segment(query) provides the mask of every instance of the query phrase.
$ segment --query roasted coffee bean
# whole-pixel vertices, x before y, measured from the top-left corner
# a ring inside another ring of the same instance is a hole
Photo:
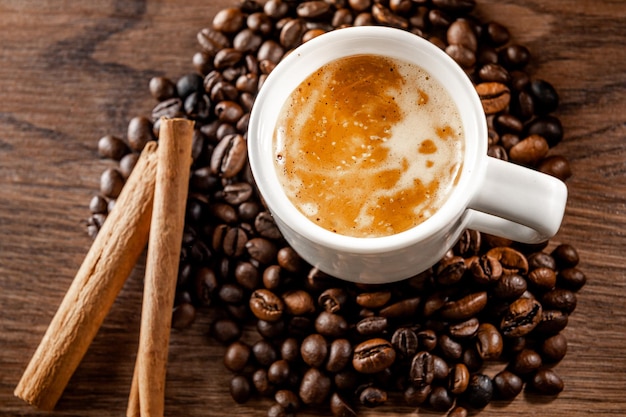
[[[554,270],[558,269],[557,268],[556,262],[552,256],[544,252],[536,252],[528,256],[529,269],[533,270],[537,268],[548,268]]]
[[[361,293],[356,296],[356,302],[359,306],[372,309],[380,308],[387,304],[391,297],[391,291],[375,291],[373,292],[367,292]]]
[[[288,49],[294,48],[298,46],[302,41],[302,37],[306,30],[305,22],[301,19],[291,19],[281,28],[279,39],[282,46]]]
[[[551,84],[544,80],[534,80],[530,82],[529,90],[533,98],[536,113],[541,115],[553,112],[558,107],[559,99],[557,92]]]
[[[277,354],[276,350],[272,344],[265,340],[261,339],[253,344],[251,348],[251,352],[256,362],[261,366],[268,367],[277,360]]]
[[[270,264],[276,259],[277,249],[274,243],[267,239],[259,237],[255,237],[247,241],[245,246],[246,250],[251,258],[263,264]]]
[[[410,385],[404,390],[403,395],[404,399],[407,405],[415,407],[423,404],[428,398],[432,390],[432,385],[420,385],[418,386],[414,385]]]
[[[484,65],[479,69],[478,74],[479,78],[484,82],[493,82],[500,83],[505,85],[509,83],[511,78],[509,72],[503,67],[498,64],[494,63],[489,63]]]
[[[296,8],[296,13],[299,17],[309,19],[313,19],[318,18],[326,14],[330,9],[330,4],[324,1],[320,0],[313,0],[300,3]]]
[[[451,44],[445,48],[446,53],[456,61],[462,68],[469,69],[473,67],[476,62],[476,57],[475,53],[463,45]]]
[[[469,370],[465,364],[461,363],[456,363],[451,369],[449,375],[449,382],[448,386],[451,393],[456,395],[461,394],[466,390],[469,384],[470,378],[470,374]]]
[[[303,267],[304,263],[301,257],[289,246],[286,246],[277,251],[277,261],[279,265],[286,271],[295,273],[299,271]]]
[[[343,289],[339,288],[330,288],[321,293],[318,299],[318,305],[326,311],[330,313],[335,313],[340,311],[343,306],[347,301],[347,294]]]
[[[577,297],[575,293],[567,289],[555,288],[545,293],[541,298],[541,303],[548,309],[560,310],[567,314],[571,314],[575,310],[577,303]]]
[[[220,227],[214,231],[214,238],[213,242],[215,247],[219,248],[220,245],[225,255],[232,257],[239,257],[244,253],[245,247],[248,240],[245,232],[243,229],[236,227],[232,228],[226,227]],[[221,242],[218,242],[222,232],[224,233]],[[214,210],[213,213],[217,213]]]
[[[423,350],[430,351],[434,350],[437,345],[437,336],[435,332],[430,329],[426,329],[428,330],[423,330],[418,332],[417,334],[419,345]]]
[[[506,27],[496,22],[490,22],[485,25],[485,29],[483,32],[486,36],[486,38],[492,45],[496,46],[500,46],[506,44],[510,39],[510,33]]]
[[[526,135],[538,134],[546,140],[551,148],[552,147],[559,143],[562,139],[564,134],[562,125],[559,119],[550,115],[545,116],[539,116],[531,120],[525,127],[525,131]]]
[[[303,403],[309,405],[318,405],[323,403],[330,394],[331,382],[330,378],[317,368],[309,368],[304,374],[302,378],[299,390],[299,396]]]
[[[268,378],[268,374],[266,368],[258,368],[252,375],[252,382],[256,390],[260,395],[264,396],[268,396],[273,395],[276,390],[275,385],[270,382]]]
[[[213,337],[219,342],[224,344],[228,344],[238,339],[241,335],[242,331],[238,323],[233,320],[229,319],[220,319],[213,322],[212,333]]]
[[[451,336],[456,339],[467,339],[471,338],[475,336],[479,329],[480,323],[478,319],[474,318],[469,319],[459,323],[451,324],[448,329]]]
[[[546,335],[550,335],[558,333],[566,327],[568,323],[568,315],[562,311],[558,310],[547,310],[543,309],[541,320],[535,329],[537,333]]]
[[[372,408],[380,406],[384,404],[388,399],[387,392],[381,389],[376,387],[371,386],[366,388],[360,393],[359,398],[359,402],[366,407]]]
[[[260,46],[257,54],[257,58],[259,62],[266,60],[276,64],[280,61],[284,54],[284,49],[280,44],[275,41],[271,40],[266,40]]]
[[[510,159],[514,162],[525,165],[534,165],[543,159],[549,150],[549,146],[546,140],[542,136],[536,135],[531,135],[522,140],[511,148],[509,152]]]
[[[418,313],[420,305],[421,299],[420,297],[411,297],[413,298],[408,298],[389,305],[380,310],[379,315],[390,320],[395,319],[401,319],[414,317]]]
[[[538,369],[542,366],[543,362],[541,357],[537,351],[530,349],[524,349],[516,355],[510,363],[511,370],[515,373],[521,375],[526,375]]]
[[[523,124],[521,120],[513,115],[508,113],[502,113],[497,115],[494,119],[494,125],[498,131],[503,134],[508,133],[512,133],[516,135],[522,132],[523,128]]]
[[[212,173],[220,176],[224,178],[229,178],[233,177],[239,173],[245,164],[247,156],[247,147],[246,142],[242,135],[236,134],[227,136],[218,143],[213,152],[210,165]]]
[[[497,281],[493,289],[493,295],[499,299],[510,300],[516,299],[522,295],[527,289],[527,282],[521,275],[515,274],[507,274]]]
[[[526,273],[528,270],[528,262],[525,256],[519,251],[507,246],[501,246],[490,249],[487,253],[487,255],[499,260],[506,272],[515,273]]]
[[[147,117],[138,116],[131,119],[128,125],[127,132],[127,142],[130,149],[140,153],[148,142],[156,139],[154,135],[152,122]]]
[[[535,374],[531,380],[530,383],[531,388],[537,393],[547,395],[557,395],[563,390],[564,384],[562,380],[554,370],[550,369],[540,369]]]
[[[236,341],[229,345],[225,353],[223,361],[225,367],[231,371],[236,372],[242,371],[248,363],[249,359],[251,355],[251,350],[248,345],[241,341]]]
[[[473,256],[478,254],[480,249],[481,243],[481,236],[480,232],[468,229],[466,229],[461,235],[455,246],[455,250],[460,256],[467,257]]]
[[[98,142],[98,154],[103,158],[107,158],[119,161],[124,155],[130,152],[130,150],[123,140],[115,136],[111,135],[104,135]]]
[[[325,338],[320,334],[315,333],[305,337],[300,346],[300,353],[303,361],[308,365],[312,367],[319,367],[323,365],[326,360],[328,353],[328,344]]]
[[[409,375],[412,383],[419,387],[419,386],[430,385],[434,379],[434,362],[433,355],[426,351],[420,351],[413,358],[410,366]]]
[[[467,417],[468,413],[467,409],[461,406],[455,406],[447,415],[447,417]]]
[[[463,352],[463,346],[458,342],[446,334],[443,334],[438,337],[438,345],[442,352],[445,357],[455,360],[460,358]]]
[[[507,370],[503,370],[494,376],[493,383],[497,397],[501,399],[508,400],[515,398],[521,391],[523,387],[523,380],[518,376],[511,372]]]
[[[475,262],[472,262],[469,268],[475,282],[479,284],[488,284],[499,281],[503,273],[503,267],[499,260],[491,256],[484,255],[477,258]]]
[[[89,205],[89,209],[92,214],[96,214],[97,213],[106,215],[108,211],[108,205],[107,200],[103,197],[99,195],[94,195],[90,201]]]
[[[271,384],[279,385],[284,383],[288,380],[290,373],[290,367],[289,362],[283,359],[279,359],[272,363],[269,367],[267,372],[268,380]]]
[[[476,89],[481,101],[485,113],[489,115],[498,113],[504,110],[508,107],[511,97],[509,88],[504,84],[496,82],[485,82],[477,85]]]
[[[489,323],[481,323],[476,336],[477,339],[476,344],[476,350],[483,360],[490,360],[497,359],[501,356],[503,348],[503,343],[502,336],[496,327]]]
[[[318,316],[315,321],[315,328],[317,332],[325,336],[333,338],[341,337],[345,334],[348,329],[348,324],[345,318],[337,314],[330,313],[326,311],[322,311]]]
[[[219,288],[218,295],[220,299],[226,303],[236,304],[242,302],[244,297],[244,293],[243,288],[238,285],[230,283],[225,283]]]
[[[433,357],[433,377],[435,381],[440,381],[445,380],[448,376],[450,372],[450,368],[446,360],[441,357],[436,355],[432,355]]]
[[[559,268],[569,268],[577,266],[579,262],[579,256],[577,251],[572,245],[566,244],[559,244],[551,253],[551,255],[555,260]]]
[[[434,410],[441,411],[445,411],[450,409],[454,402],[454,400],[450,393],[445,387],[441,386],[434,386],[429,397],[429,404]]]
[[[461,298],[460,300],[446,302],[440,310],[440,313],[443,318],[453,320],[465,320],[474,316],[484,309],[487,304],[488,296],[486,291],[480,291],[482,292],[473,293]]]
[[[541,343],[540,350],[543,358],[545,362],[558,362],[563,359],[566,354],[567,350],[567,340],[564,335],[560,333],[546,339]]]
[[[464,350],[461,359],[462,363],[465,364],[470,372],[475,372],[479,370],[483,365],[483,361],[477,351],[475,347],[470,346]]]
[[[250,382],[245,376],[241,375],[237,375],[232,378],[230,384],[230,390],[231,396],[236,402],[241,404],[247,402],[250,397],[251,391]]]
[[[418,339],[417,335],[413,329],[406,327],[403,327],[396,329],[391,338],[391,343],[393,347],[397,353],[401,358],[412,358],[416,354],[418,347]]]
[[[504,66],[510,69],[520,69],[526,66],[530,59],[530,54],[529,50],[525,46],[517,44],[513,44],[503,48],[500,52],[500,60]]]
[[[199,74],[193,73],[188,73],[179,78],[176,83],[176,90],[177,94],[181,99],[185,99],[190,95],[194,93],[203,92],[203,78]]]
[[[361,335],[370,336],[383,333],[387,329],[388,323],[387,318],[378,316],[373,316],[371,317],[367,317],[359,321],[356,325],[356,331]]]
[[[281,318],[284,310],[284,304],[280,297],[279,297],[272,292],[266,289],[257,289],[250,295],[250,308],[253,314],[259,319],[267,321],[275,321]]]
[[[408,20],[405,18],[395,14],[389,9],[381,4],[375,2],[371,9],[371,14],[375,21],[382,25],[389,26],[401,29],[408,29],[409,25]]]
[[[325,367],[327,371],[334,373],[342,371],[350,361],[353,353],[351,344],[348,339],[334,339],[330,345],[328,356],[328,360]]]
[[[270,265],[264,270],[262,280],[263,280],[263,284],[266,288],[270,290],[275,289],[279,287],[281,283],[281,268],[277,265]]]
[[[330,410],[333,416],[334,417],[356,417],[357,415],[356,413],[343,397],[337,393],[332,393],[330,401]]]
[[[572,173],[570,165],[568,160],[564,157],[560,155],[550,155],[543,159],[537,168],[541,172],[551,175],[564,181],[571,177]]]
[[[472,52],[476,52],[478,45],[476,35],[470,22],[465,19],[458,19],[449,26],[446,34],[448,43],[452,45],[460,45]]]
[[[119,169],[125,179],[129,177],[137,162],[139,157],[138,153],[128,153],[121,158],[119,164]]]
[[[293,415],[283,408],[280,404],[274,403],[268,408],[267,413],[267,417],[290,417]]]
[[[504,336],[511,337],[523,336],[531,332],[539,323],[542,317],[542,305],[534,299],[526,298],[520,298],[510,304],[502,319],[500,325],[500,329]]]
[[[213,19],[212,24],[213,28],[218,31],[226,33],[234,33],[240,30],[243,26],[245,17],[243,13],[240,8],[236,7],[231,7],[220,10]]]
[[[355,370],[361,373],[370,374],[380,372],[389,367],[395,362],[396,354],[391,343],[384,339],[378,338],[374,338],[361,343],[355,347],[352,360],[352,364]]]
[[[282,389],[277,391],[274,396],[276,403],[283,407],[286,411],[291,412],[297,411],[300,407],[300,403],[298,395],[294,392],[286,389]]]
[[[315,311],[315,307],[314,302],[309,293],[303,290],[291,290],[286,292],[282,295],[282,299],[285,306],[285,312],[292,315],[301,315],[313,313]]]
[[[259,235],[269,239],[277,239],[281,237],[281,234],[269,212],[265,211],[259,213],[255,219],[254,224],[255,229]]]
[[[101,174],[100,181],[100,191],[105,197],[112,198],[117,198],[122,190],[125,181],[123,176],[119,170],[114,168],[108,168]]]
[[[173,311],[171,328],[178,329],[183,329],[187,328],[194,322],[196,315],[196,308],[189,302],[183,302],[175,307]]]
[[[437,282],[443,285],[451,285],[461,280],[467,268],[464,258],[457,256],[453,256],[453,257],[443,260],[439,263],[436,269],[436,278]]]
[[[565,288],[570,289],[574,291],[578,290],[584,286],[586,282],[586,276],[583,271],[575,267],[567,268],[560,271],[557,276],[557,281],[559,285]]]
[[[494,388],[492,380],[487,375],[478,373],[471,376],[470,381],[464,395],[464,397],[468,404],[474,408],[479,409],[483,408],[490,402],[493,397]]]
[[[550,268],[546,267],[539,267],[534,269],[529,273],[527,277],[529,282],[537,289],[541,291],[549,290],[554,288],[556,284],[556,274],[554,270]]]
[[[281,343],[280,348],[280,354],[281,358],[289,362],[295,362],[300,359],[300,345],[298,341],[295,337],[288,337]]]

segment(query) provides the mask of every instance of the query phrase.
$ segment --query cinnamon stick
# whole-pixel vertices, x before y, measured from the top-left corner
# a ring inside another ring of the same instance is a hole
[[[157,172],[151,225],[147,255],[139,346],[135,370],[139,396],[139,407],[141,417],[160,417],[164,416],[165,380],[171,323],[185,215],[191,160],[191,149],[194,123],[186,119],[163,119],[159,129],[159,143]],[[131,389],[131,403],[136,400]],[[136,412],[136,405],[128,409],[132,412]]]
[[[16,396],[37,407],[46,410],[53,409],[100,327],[104,319],[146,245],[150,226],[157,164],[157,144],[151,141],[146,146],[117,200],[114,208],[108,216],[87,254],[14,392]]]

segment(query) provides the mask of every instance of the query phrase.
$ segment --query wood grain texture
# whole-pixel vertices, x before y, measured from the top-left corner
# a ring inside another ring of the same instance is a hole
[[[237,0],[189,1],[61,1],[1,0],[0,9],[0,259],[0,416],[35,416],[41,414],[11,394],[92,242],[85,232],[89,197],[98,189],[100,173],[112,163],[98,159],[96,143],[103,134],[125,135],[128,119],[148,114],[154,103],[146,87],[151,76],[160,75],[176,78],[192,70],[191,57],[197,50],[196,31],[210,24],[213,14]],[[622,415],[626,408],[626,261],[624,255],[626,224],[626,35],[626,4],[621,0],[479,0],[478,15],[506,24],[516,41],[528,47],[534,57],[530,67],[534,76],[550,81],[560,93],[561,103],[557,114],[565,128],[565,140],[552,151],[569,157],[575,175],[568,181],[570,193],[564,224],[554,243],[566,242],[578,247],[588,281],[565,333],[569,341],[569,352],[557,369],[566,382],[565,391],[557,398],[548,400],[524,394],[511,403],[494,403],[481,412],[480,416],[551,416]],[[56,408],[55,416],[120,416],[125,412],[138,341],[143,271],[140,267],[130,277]],[[245,415],[264,416],[271,402],[258,400],[236,406],[228,394],[229,375],[222,366],[223,347],[206,336],[212,317],[204,313],[188,330],[172,333],[166,392],[166,415],[205,416]],[[388,405],[363,415],[416,416],[413,408]],[[420,410],[419,415],[441,415]],[[300,415],[317,415],[314,410]]]

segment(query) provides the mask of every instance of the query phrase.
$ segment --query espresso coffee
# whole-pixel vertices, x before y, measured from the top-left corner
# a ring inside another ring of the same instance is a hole
[[[275,167],[282,186],[292,203],[311,220],[326,229],[343,235],[359,237],[381,237],[405,231],[421,223],[433,215],[444,203],[454,187],[461,172],[464,149],[464,134],[459,112],[451,96],[437,80],[419,66],[405,61],[377,55],[364,54],[341,58],[324,65],[309,76],[292,92],[282,109],[274,134]]]

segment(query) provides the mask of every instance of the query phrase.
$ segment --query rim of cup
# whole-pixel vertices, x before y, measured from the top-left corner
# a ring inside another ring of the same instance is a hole
[[[295,232],[304,238],[330,248],[364,254],[395,250],[410,245],[434,235],[451,222],[458,220],[466,209],[486,169],[483,159],[487,157],[487,126],[482,104],[470,79],[456,62],[438,47],[417,35],[399,29],[377,26],[363,26],[338,29],[319,36],[301,45],[286,56],[267,77],[256,98],[251,113],[248,130],[248,153],[251,169],[260,193],[271,213]],[[452,97],[460,112],[465,136],[463,165],[458,182],[442,206],[429,218],[411,229],[391,235],[378,237],[356,237],[337,234],[314,223],[298,210],[282,189],[274,166],[273,153],[273,140],[275,123],[285,101],[291,93],[306,77],[325,64],[339,58],[359,54],[377,54],[411,62],[420,66],[440,82]]]

